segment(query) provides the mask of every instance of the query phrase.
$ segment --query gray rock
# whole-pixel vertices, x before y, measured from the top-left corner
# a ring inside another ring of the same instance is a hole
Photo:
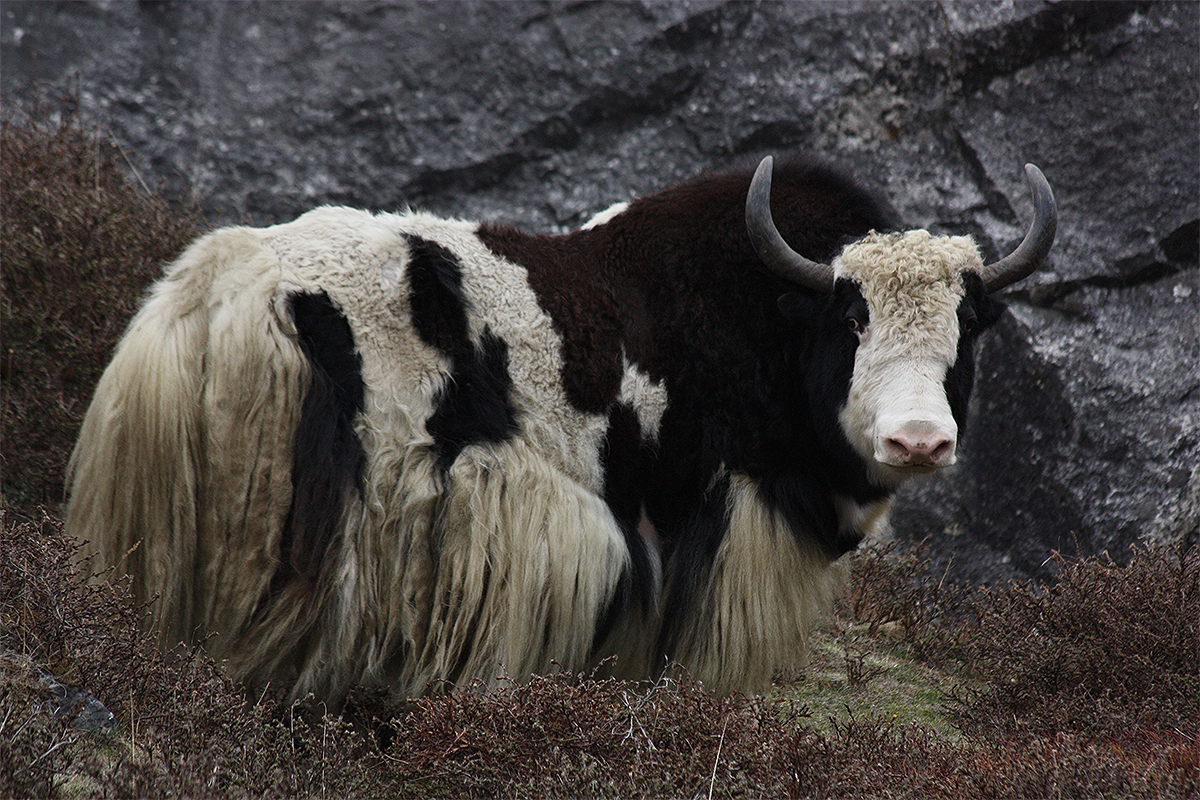
[[[109,734],[116,728],[117,722],[115,715],[100,701],[91,692],[62,683],[48,673],[40,672],[39,680],[51,692],[51,696],[45,703],[45,711],[57,719],[70,721],[70,726],[76,729],[101,734]]]
[[[1189,2],[752,3],[699,0],[695,2],[353,3],[308,6],[164,2],[6,3],[0,10],[0,86],[6,98],[29,97],[31,77],[53,91],[75,91],[84,116],[111,131],[144,181],[197,192],[214,222],[280,222],[323,202],[392,210],[412,204],[452,216],[493,218],[548,232],[573,227],[607,206],[707,170],[754,162],[765,153],[818,152],[883,192],[912,225],[974,235],[991,255],[1013,247],[1030,215],[1020,165],[1039,163],[1055,188],[1063,219],[1048,267],[1006,293],[1013,311],[982,341],[973,419],[958,470],[902,493],[892,520],[895,534],[913,540],[930,536],[934,553],[956,576],[980,580],[1046,574],[1050,551],[1121,554],[1136,540],[1196,538],[1200,511],[1200,289],[1196,288],[1200,226],[1200,6]]]
[[[1046,309],[1017,303],[981,344],[980,366],[958,469],[902,491],[891,523],[907,539],[927,539],[930,550],[940,561],[953,559],[951,575],[981,581],[1009,577],[1048,576],[1050,552],[1123,554],[1130,543],[1143,539],[1165,542],[1197,537],[1200,433],[1200,341],[1196,300],[1200,293],[1197,270],[1188,270],[1142,285],[1119,288],[1083,287]]]

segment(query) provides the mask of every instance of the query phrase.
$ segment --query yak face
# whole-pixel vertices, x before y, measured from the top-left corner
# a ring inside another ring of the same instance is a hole
[[[888,235],[873,234],[845,248],[831,266],[846,298],[842,323],[853,342],[853,363],[844,404],[837,413],[841,429],[878,484],[889,488],[913,473],[926,472],[955,464],[958,433],[964,417],[973,371],[972,341],[977,331],[994,321],[1001,307],[976,286],[983,262],[971,237],[932,236],[924,230]]]
[[[770,212],[772,158],[761,162],[748,191],[745,216],[748,236],[761,261],[776,275],[809,291],[784,295],[778,306],[793,321],[805,315],[806,298],[825,295],[824,313],[817,315],[827,335],[813,337],[812,362],[821,384],[809,386],[809,403],[829,410],[831,392],[839,398],[837,417],[840,429],[876,485],[891,490],[907,476],[952,465],[956,459],[957,438],[964,419],[974,370],[972,349],[975,333],[994,322],[1003,308],[988,295],[1033,273],[1048,254],[1056,232],[1057,216],[1053,194],[1041,171],[1026,164],[1026,175],[1035,207],[1035,217],[1021,244],[1009,256],[985,265],[971,237],[934,236],[923,230],[889,234],[872,233],[847,246],[830,265],[812,261],[791,248],[778,232]]]
[[[874,234],[847,246],[831,266],[834,272],[832,291],[824,293],[790,292],[778,299],[782,315],[803,330],[809,345],[806,367],[798,377],[830,452],[840,450],[839,437],[848,442],[873,484],[890,491],[906,477],[955,464],[958,434],[963,426],[974,373],[973,344],[978,333],[996,321],[1004,306],[987,295],[976,272],[983,262],[971,237],[934,236],[921,230],[890,234]]]

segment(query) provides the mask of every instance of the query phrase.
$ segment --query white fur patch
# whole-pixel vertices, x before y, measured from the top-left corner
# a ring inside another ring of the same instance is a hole
[[[599,212],[586,222],[581,228],[581,230],[588,230],[599,226],[605,224],[618,215],[624,212],[629,206],[629,202],[619,202],[600,212]]]
[[[643,439],[656,442],[663,417],[668,405],[668,397],[666,387],[662,382],[653,380],[649,375],[641,371],[623,353],[622,360],[624,369],[619,394],[619,401],[632,407],[637,415]]]
[[[159,596],[151,611],[165,648],[194,637],[199,629],[238,632],[253,612],[274,571],[286,508],[290,500],[291,442],[299,417],[298,399],[307,380],[305,360],[294,342],[294,328],[277,319],[276,294],[282,275],[281,264],[261,243],[260,231],[234,227],[201,237],[168,269],[132,322],[97,386],[70,463],[67,529],[99,551],[90,568],[97,574],[112,566],[136,576],[131,588],[138,604]],[[233,636],[211,642],[217,655],[228,652]]]
[[[102,551],[93,571],[115,566],[132,573],[139,602],[159,594],[154,623],[165,646],[198,639],[227,664],[233,678],[283,689],[294,700],[312,691],[335,702],[354,684],[378,680],[400,696],[416,695],[447,679],[461,683],[588,666],[593,628],[630,562],[623,536],[602,498],[599,453],[607,418],[574,411],[561,386],[561,342],[526,281],[525,269],[493,255],[476,237],[474,224],[415,214],[380,214],[327,206],[267,229],[227,228],[197,240],[167,272],[131,325],[99,385],[73,458],[68,530]],[[309,376],[287,300],[298,292],[325,292],[351,324],[366,389],[365,408],[354,425],[368,457],[363,499],[347,501],[329,562],[317,587],[296,581],[268,600],[291,494],[292,441]],[[433,240],[460,256],[470,335],[477,341],[485,327],[507,342],[520,433],[502,444],[466,447],[445,476],[438,470],[426,424],[451,366],[413,330],[405,266],[410,256],[403,233]]]
[[[847,496],[834,495],[834,503],[838,521],[839,532],[844,534],[861,533],[868,537],[878,536],[887,523],[887,517],[892,504],[892,497],[862,505]]]
[[[396,674],[389,674],[386,656],[375,667],[392,687],[413,696],[434,687],[439,680],[465,682],[581,668],[588,663],[595,623],[630,561],[622,537],[604,501],[562,474],[519,438],[498,446],[468,446],[452,467],[445,487],[428,470],[387,470],[399,480],[372,480],[373,492],[396,487],[376,505],[396,519],[391,537],[404,551],[380,541],[377,551],[388,556],[364,566],[390,578],[400,596],[388,592],[379,613],[387,634],[381,654],[410,653]]]
[[[447,221],[428,215],[413,215],[396,219],[397,229],[441,244],[456,254],[463,268],[463,291],[469,304],[468,317],[471,338],[477,344],[485,328],[506,342],[513,385],[512,401],[522,425],[522,434],[561,469],[588,489],[598,492],[603,488],[599,454],[607,424],[606,417],[577,411],[568,400],[562,382],[562,341],[529,284],[526,268],[497,256],[476,237],[474,224]]]

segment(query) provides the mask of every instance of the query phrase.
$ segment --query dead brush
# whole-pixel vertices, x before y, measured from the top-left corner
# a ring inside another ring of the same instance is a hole
[[[53,506],[62,500],[65,466],[93,387],[148,284],[161,273],[162,267],[198,233],[202,221],[196,206],[168,202],[160,192],[149,192],[129,179],[126,157],[111,139],[83,125],[69,110],[53,116],[47,104],[26,110],[7,104],[0,126],[0,260],[3,264],[4,307],[0,329],[0,375],[5,387],[0,400],[0,427],[4,453],[3,491],[8,508],[37,520],[39,503]]]
[[[873,680],[888,673],[887,668],[870,662],[869,653],[853,645],[849,629],[841,634],[840,641],[842,652],[842,665],[844,669],[848,686],[852,688],[864,687]]]
[[[853,798],[908,797],[926,800],[956,800],[971,798],[1043,800],[1048,797],[1094,799],[1194,797],[1200,785],[1195,770],[1178,765],[1178,751],[1169,746],[1136,753],[1123,751],[1069,734],[1031,740],[1004,738],[950,744],[919,725],[899,724],[874,715],[836,722],[828,735],[802,728],[780,743],[775,768],[786,777],[786,796],[800,798]]]
[[[82,735],[69,730],[44,711],[36,675],[29,661],[0,652],[0,797],[42,797],[51,795],[54,774],[66,755],[64,748]]]
[[[285,724],[286,712],[266,699],[256,704],[220,674],[218,667],[197,650],[164,654],[138,627],[145,610],[133,606],[122,585],[86,584],[76,566],[77,546],[63,537],[60,522],[46,517],[39,523],[18,521],[0,510],[0,721],[0,796],[45,796],[68,784],[81,793],[128,797],[162,796],[266,796],[384,794],[389,787],[372,783],[377,774],[353,762],[363,743],[344,721],[331,715],[293,726]],[[45,710],[48,690],[37,679],[37,668],[92,692],[117,716],[117,730],[109,737],[75,731]]]
[[[977,622],[961,640],[965,662],[985,687],[953,697],[955,713],[965,729],[1018,731],[1048,735],[1067,730],[1119,742],[1179,731],[1200,740],[1200,554],[1196,547],[1136,547],[1125,567],[1106,557],[1080,559],[1053,556],[1060,573],[1057,582],[1047,587],[1026,581],[978,591],[971,602]]]
[[[576,796],[637,797],[704,797],[716,786],[719,797],[781,789],[770,766],[775,743],[786,733],[773,711],[761,703],[736,696],[718,699],[689,678],[664,680],[652,686],[559,673],[485,691],[482,687],[417,701],[417,710],[398,726],[396,740],[386,756],[408,791],[437,796],[569,797]]]
[[[905,548],[898,542],[865,547],[853,556],[851,584],[845,597],[839,600],[838,612],[866,625],[872,638],[882,633],[908,648],[920,660],[946,661],[948,656],[957,652],[956,638],[963,616],[970,613],[967,603],[972,588],[948,582],[944,574],[936,579],[929,574],[928,548],[924,542]]]

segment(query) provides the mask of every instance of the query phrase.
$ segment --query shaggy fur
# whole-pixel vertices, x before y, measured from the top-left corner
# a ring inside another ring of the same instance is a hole
[[[630,560],[622,535],[600,496],[599,449],[606,422],[571,409],[557,380],[558,339],[517,268],[484,251],[465,225],[414,215],[377,217],[346,209],[318,209],[292,223],[259,231],[228,229],[199,240],[168,272],[135,320],[102,380],[76,449],[68,526],[100,549],[94,572],[115,566],[134,575],[138,600],[159,596],[154,620],[166,644],[217,633],[206,646],[228,660],[235,677],[335,698],[359,680],[380,679],[404,696],[422,693],[436,680],[461,681],[587,666],[594,627]],[[361,490],[349,492],[337,522],[339,545],[331,549],[315,580],[272,582],[281,568],[281,542],[292,497],[292,441],[313,376],[294,321],[293,298],[322,291],[348,320],[360,358],[366,400],[354,428],[368,459]],[[414,333],[405,269],[413,246],[406,236],[441,242],[485,267],[463,279],[463,294],[473,311],[467,335],[478,345],[490,327],[507,343],[522,431],[506,442],[480,445],[465,440],[446,470],[426,426],[455,371],[448,357]]]
[[[755,483],[745,475],[729,475],[725,513],[728,525],[708,572],[708,584],[695,589],[697,599],[678,628],[678,637],[671,649],[673,658],[707,686],[722,692],[765,689],[776,670],[803,667],[807,654],[807,633],[814,620],[828,608],[839,573],[829,568],[829,560],[814,543],[797,539],[785,523],[760,501]]]
[[[613,674],[648,678],[673,661],[719,691],[761,690],[776,669],[803,663],[808,625],[826,607],[840,570],[834,562],[876,525],[904,471],[875,462],[879,420],[921,408],[946,424],[961,424],[970,390],[973,336],[1000,312],[971,271],[980,259],[971,241],[926,234],[867,235],[890,227],[891,214],[852,183],[821,167],[799,164],[777,170],[773,208],[783,236],[810,259],[834,260],[838,280],[828,295],[796,290],[762,267],[743,227],[748,174],[708,177],[613,209],[577,233],[553,238],[415,213],[374,215],[346,208],[319,208],[290,223],[259,230],[232,227],[201,238],[169,269],[132,323],[96,391],[72,459],[68,530],[97,549],[93,572],[132,575],[136,598],[149,602],[164,645],[201,641],[239,680],[336,702],[357,683],[385,686],[399,697],[559,669],[583,670],[616,653]]]

